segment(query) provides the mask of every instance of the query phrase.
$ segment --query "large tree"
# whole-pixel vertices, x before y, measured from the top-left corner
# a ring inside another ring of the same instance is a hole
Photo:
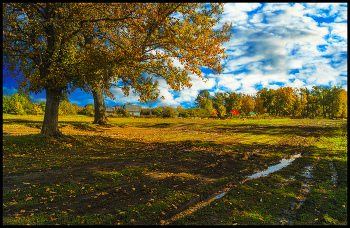
[[[100,64],[91,64],[93,59],[90,51],[86,48],[84,52],[78,52],[76,47],[86,33],[92,30],[93,23],[108,23],[116,27],[123,21],[132,17],[132,12],[109,9],[103,5],[80,3],[75,4],[65,3],[24,3],[3,3],[3,57],[6,69],[6,76],[11,76],[16,78],[20,88],[24,89],[28,92],[32,92],[36,93],[46,91],[46,103],[44,119],[41,133],[48,135],[61,135],[58,129],[58,110],[60,98],[64,93],[73,91],[77,88],[83,88],[90,84],[92,85],[97,80],[101,80],[104,75],[98,76],[89,72],[95,71],[97,65],[100,69]],[[97,12],[110,12],[102,16],[97,14]]]
[[[212,69],[214,73],[221,73],[223,67],[220,63],[221,59],[226,57],[222,44],[230,38],[230,26],[225,24],[221,30],[214,31],[214,26],[219,22],[219,17],[223,10],[223,4],[211,3],[209,8],[207,4],[195,3],[4,3],[3,8],[3,39],[4,61],[10,75],[16,77],[19,71],[23,77],[17,77],[19,86],[30,92],[36,92],[46,91],[46,108],[42,130],[43,135],[61,135],[58,129],[58,108],[60,96],[64,92],[70,92],[77,88],[113,97],[109,90],[114,86],[121,87],[124,94],[128,95],[130,90],[139,95],[141,102],[155,101],[159,94],[157,77],[163,78],[171,89],[178,91],[191,86],[189,72],[205,79],[200,70],[202,66]],[[183,64],[184,68],[172,66],[174,58]]]
[[[140,96],[140,101],[146,103],[154,101],[158,98],[158,78],[163,78],[172,90],[179,91],[185,87],[191,87],[189,73],[190,72],[204,79],[200,69],[201,65],[212,69],[219,74],[222,70],[219,60],[225,56],[220,44],[229,39],[229,27],[225,24],[222,30],[214,31],[214,26],[219,20],[223,4],[211,4],[209,9],[208,5],[200,4],[189,4],[185,3],[161,4],[143,4],[141,8],[149,8],[144,13],[142,19],[136,20],[128,26],[128,32],[119,32],[117,38],[119,42],[113,43],[108,42],[108,47],[113,46],[113,50],[117,50],[126,54],[130,58],[122,59],[118,59],[117,67],[114,72],[116,76],[110,85],[120,86],[123,90],[126,96],[131,89]],[[95,122],[104,123],[104,115],[99,111],[104,110],[103,91],[108,92],[108,88],[102,88],[93,92],[94,96],[94,100],[100,103],[95,105],[96,109],[95,118]],[[175,67],[173,63],[174,58],[184,65],[184,68]],[[209,100],[207,106],[212,110]]]

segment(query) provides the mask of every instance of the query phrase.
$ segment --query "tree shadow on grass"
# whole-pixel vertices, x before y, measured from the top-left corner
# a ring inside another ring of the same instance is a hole
[[[88,174],[81,171],[96,170],[106,173],[102,182],[106,187],[101,189],[107,193],[105,197],[107,203],[102,203],[101,198],[84,197],[89,200],[77,198],[70,200],[81,202],[76,211],[76,215],[83,215],[87,213],[113,213],[117,210],[124,211],[137,206],[150,210],[150,215],[144,215],[144,211],[138,210],[146,220],[140,218],[139,222],[145,224],[154,224],[162,219],[166,219],[177,213],[186,202],[190,202],[189,198],[177,198],[176,208],[165,205],[162,215],[159,210],[153,215],[153,209],[146,207],[150,202],[150,198],[154,200],[155,205],[162,205],[160,201],[175,203],[173,199],[175,192],[205,196],[208,191],[225,184],[232,179],[239,181],[245,177],[279,162],[281,158],[290,156],[302,152],[302,158],[288,170],[289,174],[300,172],[301,168],[316,161],[312,154],[317,148],[322,155],[326,152],[315,147],[310,143],[303,141],[290,142],[283,140],[272,145],[267,142],[256,142],[248,144],[237,144],[237,148],[230,150],[226,149],[232,146],[232,142],[221,142],[209,141],[206,145],[200,140],[190,140],[171,142],[144,142],[133,139],[116,138],[95,136],[73,136],[63,142],[71,144],[74,149],[66,148],[66,152],[72,151],[71,156],[80,156],[86,154],[88,149],[88,156],[82,157],[86,163],[72,166],[75,172],[64,167],[57,167],[57,172],[66,170],[73,175],[86,178]],[[107,174],[117,171],[121,172],[131,167],[146,167],[145,171],[134,175],[138,179],[132,179],[132,175],[126,175],[124,179],[113,180],[114,176]],[[131,210],[125,214],[117,214],[116,219],[132,224],[130,220],[139,214],[133,214]],[[17,146],[30,146],[21,143],[21,139],[25,139],[29,136],[15,136],[18,142],[5,139],[5,143],[17,144]],[[313,128],[306,128],[296,133],[310,136],[316,130]],[[46,206],[52,207],[57,206],[61,210],[65,209],[61,202],[49,202]],[[56,175],[56,181],[68,181],[64,175]],[[332,133],[333,128],[322,129],[321,134]],[[259,131],[258,134],[275,135],[277,132]],[[281,132],[288,136],[295,137],[295,132]],[[258,152],[248,154],[247,159],[243,160],[247,153],[261,148]],[[251,185],[258,191],[261,185]],[[116,185],[121,188],[117,190],[111,187]],[[45,144],[50,144],[50,139],[41,138],[47,140]],[[51,151],[59,155],[60,150]],[[89,184],[89,182],[80,179],[82,183]],[[91,157],[99,157],[99,159],[91,159]],[[282,194],[275,197],[283,198]],[[249,133],[247,128],[243,133]],[[200,216],[196,221],[202,221]],[[254,204],[259,201],[255,198]],[[76,143],[80,148],[74,147]],[[249,132],[253,135],[257,132]],[[103,212],[101,208],[107,208]],[[126,181],[123,185],[121,180]],[[149,164],[153,164],[152,169]],[[224,211],[220,210],[224,216]],[[93,205],[90,209],[89,205]]]

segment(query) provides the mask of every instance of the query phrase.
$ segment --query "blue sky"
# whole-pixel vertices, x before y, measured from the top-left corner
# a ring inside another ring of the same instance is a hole
[[[225,65],[224,72],[219,75],[213,75],[209,69],[202,68],[202,73],[209,79],[206,83],[196,76],[191,76],[193,86],[178,93],[168,89],[164,80],[159,79],[160,97],[164,95],[165,99],[152,103],[152,107],[161,106],[183,107],[188,108],[194,106],[194,101],[199,91],[203,89],[208,89],[212,95],[216,92],[240,92],[246,94],[254,94],[259,90],[263,88],[275,89],[281,86],[298,88],[305,87],[310,88],[314,86],[342,86],[347,92],[347,3],[227,3],[224,8],[224,12],[217,28],[221,28],[224,22],[233,22],[233,34],[230,40],[223,44],[229,57],[221,62]],[[134,104],[139,104],[148,109],[150,104],[143,104],[138,102],[138,97],[132,93],[126,98],[120,89],[116,88],[111,90],[117,99],[105,98],[107,106],[121,105],[127,102]],[[69,98],[72,103],[82,106],[93,102],[93,96],[77,89]],[[14,79],[3,78],[3,93],[11,94],[16,92],[16,83]],[[45,93],[31,95],[33,102],[45,101]],[[175,60],[173,65],[182,67],[181,63]]]

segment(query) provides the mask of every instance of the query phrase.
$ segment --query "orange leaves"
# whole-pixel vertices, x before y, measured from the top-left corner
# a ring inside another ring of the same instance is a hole
[[[131,87],[140,97],[141,102],[155,101],[159,96],[158,85],[152,81],[152,76],[163,77],[171,88],[177,91],[191,86],[188,71],[204,79],[200,69],[203,65],[218,73],[222,72],[221,59],[226,57],[221,44],[230,39],[230,26],[226,23],[221,30],[213,30],[222,12],[223,3],[212,3],[213,9],[206,9],[203,4],[179,3],[160,4],[156,3],[84,3],[71,5],[61,4],[52,4],[50,10],[55,13],[50,18],[42,18],[46,13],[47,7],[41,7],[36,3],[24,6],[24,12],[12,10],[22,7],[21,3],[6,3],[4,17],[5,36],[4,49],[6,53],[16,53],[16,57],[6,59],[8,65],[13,66],[13,72],[18,62],[26,63],[19,67],[23,74],[23,79],[19,83],[31,89],[31,92],[39,92],[48,87],[62,88],[71,87],[85,89],[101,81],[105,89],[110,88],[110,82],[117,78],[121,85],[129,88],[122,91],[127,95]],[[186,69],[179,67],[172,63],[175,57]],[[17,24],[22,22],[24,31],[18,33]],[[45,69],[39,70],[39,66],[52,66]],[[37,7],[42,8],[43,12],[38,13]],[[182,19],[175,17],[179,13]],[[146,72],[151,77],[144,77]],[[23,41],[17,45],[18,39]],[[27,20],[21,20],[22,15]],[[23,55],[17,56],[23,51]],[[41,37],[36,39],[31,37]]]

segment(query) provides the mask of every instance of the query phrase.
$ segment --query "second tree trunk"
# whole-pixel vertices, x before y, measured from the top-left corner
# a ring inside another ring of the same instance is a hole
[[[94,120],[94,124],[104,125],[107,124],[108,120],[107,116],[106,111],[105,103],[102,89],[99,86],[92,90],[92,92],[94,100],[95,113]]]

